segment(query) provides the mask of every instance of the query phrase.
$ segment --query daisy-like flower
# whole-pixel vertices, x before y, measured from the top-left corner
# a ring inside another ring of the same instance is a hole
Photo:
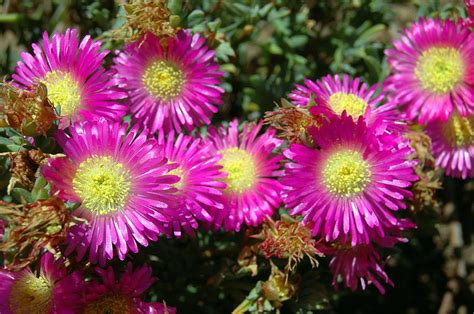
[[[395,103],[400,104],[408,119],[417,121],[422,124],[436,120],[446,121],[455,109],[464,117],[469,113],[474,113],[474,66],[474,41],[472,33],[460,23],[449,20],[442,21],[438,19],[421,19],[403,32],[401,38],[393,43],[394,48],[385,51],[392,74],[387,79],[385,85],[387,92],[392,93],[391,97]]]
[[[354,291],[358,290],[359,284],[364,291],[368,285],[373,284],[381,294],[385,294],[385,289],[382,284],[382,282],[389,285],[394,286],[393,282],[389,278],[383,269],[384,263],[373,245],[362,244],[354,247],[339,245],[325,251],[325,254],[333,255],[329,265],[330,270],[333,275],[332,285],[338,289],[338,278],[341,278],[344,286]]]
[[[62,121],[90,120],[102,117],[113,120],[120,120],[127,110],[127,106],[120,103],[120,99],[125,98],[127,94],[114,87],[116,85],[102,66],[103,60],[109,51],[100,51],[101,43],[97,41],[93,41],[89,35],[85,37],[79,42],[77,29],[68,29],[64,34],[54,33],[50,41],[47,33],[43,33],[43,42],[39,44],[32,44],[34,55],[25,52],[21,53],[22,61],[18,62],[15,72],[12,76],[15,85],[21,88],[26,88],[41,83],[46,86],[48,98],[56,108],[60,107],[61,115],[65,117]]]
[[[296,106],[308,106],[312,100],[315,105],[308,110],[315,115],[322,114],[328,116],[340,116],[344,111],[355,120],[363,116],[367,123],[371,125],[377,120],[380,120],[378,124],[380,128],[380,132],[396,130],[400,130],[404,124],[400,120],[399,114],[395,105],[383,102],[384,98],[383,94],[377,94],[377,85],[368,86],[361,82],[359,78],[351,79],[346,73],[342,77],[338,75],[324,77],[317,81],[305,80],[305,86],[301,85],[296,85],[296,89],[291,92],[289,97]]]
[[[88,314],[100,314],[104,313],[121,314],[147,314],[151,313],[164,314],[175,314],[176,310],[161,303],[149,303],[141,301],[141,296],[157,279],[151,276],[152,273],[151,268],[147,266],[143,266],[133,269],[131,263],[128,263],[125,272],[121,274],[120,278],[115,274],[113,268],[109,266],[107,269],[96,268],[96,272],[100,277],[102,281],[91,281],[88,285],[83,296],[81,313]]]
[[[183,128],[189,131],[203,123],[210,124],[210,118],[217,110],[217,105],[222,103],[221,95],[224,90],[218,86],[223,73],[219,71],[219,65],[213,60],[214,52],[205,45],[205,39],[197,34],[192,35],[188,30],[181,30],[175,37],[167,39],[165,46],[160,38],[148,32],[142,40],[126,46],[124,50],[114,60],[118,78],[130,97],[132,118],[136,121],[145,125],[153,132],[163,129],[166,133],[172,129],[179,131]]]
[[[172,214],[168,206],[174,201],[172,184],[177,182],[178,177],[166,174],[173,168],[158,150],[156,140],[148,138],[146,131],[139,133],[136,127],[127,132],[127,125],[101,120],[73,124],[69,129],[70,134],[57,137],[66,157],[50,159],[42,170],[44,177],[52,184],[52,193],[65,201],[82,203],[71,215],[84,219],[87,223],[74,225],[68,232],[66,255],[76,250],[78,260],[82,259],[88,251],[91,263],[105,264],[105,261],[113,258],[114,250],[122,261],[128,251],[138,252],[137,242],[145,247],[149,240],[156,241],[158,235],[166,231],[165,224],[169,224]]]
[[[224,209],[215,209],[213,225],[216,229],[221,227],[223,222],[225,231],[239,231],[242,223],[252,226],[257,226],[267,217],[272,215],[274,211],[280,204],[280,195],[281,185],[277,179],[281,174],[279,164],[283,157],[273,154],[273,150],[281,145],[282,141],[275,137],[275,131],[271,128],[259,136],[258,134],[262,126],[261,122],[255,125],[244,124],[243,131],[239,132],[238,120],[231,121],[228,128],[209,128],[207,139],[212,148],[212,153],[222,156],[219,163],[222,167],[222,171],[227,175],[224,181],[227,185],[224,191]]]
[[[376,237],[383,237],[387,229],[397,225],[399,220],[391,212],[406,208],[405,198],[411,197],[411,192],[406,189],[417,178],[413,173],[413,167],[417,161],[406,161],[411,152],[407,143],[398,138],[399,144],[391,147],[379,144],[380,140],[373,130],[378,126],[367,127],[361,116],[356,122],[344,113],[341,117],[333,118],[331,122],[314,131],[313,136],[320,150],[293,143],[283,154],[292,161],[286,164],[286,170],[282,182],[285,186],[283,196],[284,201],[291,215],[304,215],[303,222],[311,225],[313,236],[319,236],[328,241],[339,240],[342,244],[350,243],[354,246],[358,244],[366,244]]]
[[[18,272],[9,272],[4,270],[0,270],[0,311],[2,314],[25,313],[73,313],[77,310],[76,305],[82,291],[82,285],[83,279],[79,272],[69,274],[64,265],[64,259],[54,260],[52,253],[45,253],[41,259],[39,275],[33,273],[28,267]]]
[[[432,141],[432,149],[433,155],[436,159],[436,166],[443,168],[447,175],[463,178],[474,177],[474,115],[469,115],[466,117],[462,117],[455,111],[446,122],[434,122],[427,125],[426,131]]]
[[[221,180],[226,175],[219,171],[221,167],[217,163],[220,158],[218,155],[210,156],[210,146],[203,143],[201,139],[194,139],[193,137],[180,134],[175,138],[175,132],[171,131],[166,135],[162,132],[159,133],[160,150],[170,163],[177,163],[178,167],[172,170],[170,173],[179,177],[181,180],[173,185],[178,191],[179,202],[177,206],[177,212],[174,220],[170,226],[170,231],[176,236],[181,236],[181,228],[188,234],[193,234],[193,229],[198,228],[198,220],[210,222],[213,219],[209,212],[208,208],[214,208],[217,210],[223,210],[222,199],[222,189],[227,186]]]

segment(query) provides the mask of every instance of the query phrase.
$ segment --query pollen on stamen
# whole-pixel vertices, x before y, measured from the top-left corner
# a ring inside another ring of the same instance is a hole
[[[227,190],[233,192],[241,193],[251,188],[254,184],[257,178],[256,164],[252,155],[241,149],[233,147],[235,148],[230,148],[220,151],[222,158],[219,163],[219,164],[223,166],[223,172],[228,173],[225,182],[227,185]]]
[[[324,183],[329,192],[339,197],[350,197],[362,192],[370,182],[371,173],[369,164],[363,158],[360,152],[352,150],[343,150],[332,154],[327,160],[323,168],[322,174]]]
[[[104,313],[115,314],[127,313],[131,310],[131,306],[130,301],[126,298],[120,295],[107,295],[94,301],[87,305],[84,311],[84,314],[100,314]]]
[[[447,123],[443,124],[443,133],[448,142],[455,147],[467,147],[474,144],[474,116],[465,117],[461,117],[459,114],[455,113],[450,118]]]
[[[177,65],[169,61],[159,60],[152,63],[144,72],[142,78],[144,85],[151,94],[162,101],[168,101],[175,98],[180,95],[185,81],[185,77],[183,71],[179,69]]]
[[[364,114],[368,106],[368,104],[365,100],[354,94],[350,93],[336,92],[329,97],[328,103],[330,107],[336,114],[340,115],[344,111],[346,111],[347,115],[352,116],[355,120],[359,117]]]
[[[125,204],[130,191],[131,185],[130,177],[123,164],[117,162],[108,156],[89,157],[79,165],[73,180],[73,189],[82,201],[82,205],[90,211],[97,215],[105,215],[119,210],[123,208]]]
[[[417,62],[415,70],[415,74],[424,89],[434,93],[441,94],[449,92],[455,89],[459,82],[461,82],[464,75],[464,62],[460,53],[457,49],[449,47],[436,47],[427,50],[422,53]]]
[[[41,276],[37,278],[33,273],[27,272],[13,284],[11,291],[9,302],[10,304],[10,308],[15,310],[15,313],[47,313],[52,300],[52,287],[50,282]]]
[[[77,109],[80,104],[81,98],[81,94],[80,89],[77,83],[73,77],[69,73],[58,71],[49,72],[41,82],[46,85],[48,98],[53,104],[56,107],[60,106],[61,110],[61,115],[64,116],[71,115]]]

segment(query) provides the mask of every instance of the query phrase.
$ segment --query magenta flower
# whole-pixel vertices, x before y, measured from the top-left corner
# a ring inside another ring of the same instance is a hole
[[[252,226],[257,226],[267,217],[272,215],[275,209],[279,207],[281,201],[279,195],[281,188],[278,178],[281,174],[280,169],[280,163],[282,156],[276,155],[272,152],[281,145],[282,141],[277,139],[273,129],[269,129],[260,136],[258,134],[262,126],[261,122],[255,125],[244,124],[242,132],[239,132],[238,120],[229,123],[229,127],[209,128],[207,140],[211,147],[213,154],[221,156],[219,163],[222,167],[222,171],[228,176],[223,180],[227,185],[224,191],[224,209],[214,208],[213,223],[216,229],[220,228],[223,222],[225,231],[239,231],[242,223]]]
[[[176,310],[161,303],[148,303],[142,301],[141,296],[157,279],[151,276],[152,271],[150,267],[144,266],[133,269],[131,263],[128,263],[125,272],[118,279],[113,269],[110,265],[107,269],[96,268],[96,272],[100,277],[102,281],[91,281],[88,285],[83,296],[81,313],[119,313],[142,314],[149,314],[153,313],[160,314],[175,314]]]
[[[384,97],[381,93],[377,95],[377,85],[373,85],[369,87],[358,78],[352,79],[345,73],[342,77],[338,75],[324,77],[317,81],[305,80],[305,86],[301,85],[296,85],[296,89],[289,94],[289,97],[296,106],[307,106],[312,99],[315,105],[309,109],[312,114],[323,114],[327,116],[340,116],[344,111],[356,121],[361,115],[369,125],[372,125],[377,119],[381,134],[386,131],[399,130],[405,125],[401,120],[395,104],[383,103]]]
[[[426,132],[432,140],[432,150],[433,154],[436,159],[436,166],[443,168],[448,175],[465,179],[468,177],[474,177],[474,115],[469,115],[466,117],[461,117],[458,113],[454,112],[447,122],[434,122],[427,125]]]
[[[80,261],[88,251],[90,262],[104,265],[105,261],[114,258],[114,250],[122,261],[128,251],[138,252],[137,243],[146,246],[149,240],[156,241],[158,235],[166,231],[166,225],[171,221],[173,214],[170,207],[174,200],[172,184],[177,182],[178,177],[166,174],[173,168],[161,154],[156,141],[148,138],[146,132],[139,133],[136,127],[127,132],[128,126],[102,120],[93,122],[74,123],[69,129],[70,135],[63,134],[58,139],[67,157],[50,159],[42,170],[44,177],[52,184],[52,193],[66,201],[82,203],[72,214],[88,222],[85,224],[79,224],[72,227],[68,236],[66,255],[76,250]]]
[[[304,215],[303,222],[311,225],[313,236],[320,236],[329,242],[337,240],[344,244],[350,242],[352,246],[369,243],[376,237],[384,237],[385,230],[392,228],[398,224],[398,219],[393,215],[393,211],[406,208],[405,198],[411,197],[411,192],[406,189],[416,178],[412,168],[417,162],[406,160],[412,149],[400,138],[396,139],[399,144],[391,147],[379,144],[380,140],[373,130],[378,126],[367,127],[362,117],[356,122],[344,113],[340,117],[334,118],[313,133],[313,137],[320,150],[293,143],[283,154],[292,161],[286,164],[286,170],[282,182],[285,186],[283,196],[284,201],[291,215]]]
[[[4,314],[23,313],[76,313],[77,310],[76,305],[83,288],[82,285],[83,279],[81,275],[77,272],[69,274],[64,265],[64,259],[54,260],[52,253],[45,253],[41,259],[39,275],[37,275],[28,268],[15,272],[0,270],[0,313]]]
[[[93,41],[89,35],[85,36],[80,43],[78,37],[78,31],[74,29],[68,29],[64,34],[54,33],[50,41],[47,33],[43,33],[43,43],[33,45],[34,56],[25,52],[21,53],[21,58],[12,77],[18,87],[25,88],[42,82],[47,88],[49,99],[57,109],[60,105],[61,116],[67,117],[61,121],[95,120],[101,117],[118,121],[127,112],[127,106],[120,103],[121,99],[125,98],[127,94],[117,89],[110,76],[102,66],[103,60],[109,51],[100,51],[101,42]]]
[[[221,167],[217,163],[221,157],[216,155],[212,156],[210,154],[211,147],[203,143],[201,139],[195,139],[190,136],[179,134],[175,140],[175,132],[173,130],[165,136],[161,131],[159,135],[160,150],[168,160],[170,162],[179,164],[177,168],[172,170],[170,173],[179,177],[181,180],[173,185],[178,191],[179,202],[176,209],[178,212],[175,219],[170,226],[170,233],[174,233],[175,236],[181,236],[181,228],[188,234],[193,234],[193,229],[198,228],[198,220],[209,222],[213,219],[208,208],[213,208],[217,210],[223,210],[222,199],[222,189],[226,187],[225,183],[221,182],[225,174],[219,171]]]
[[[392,94],[393,101],[401,105],[402,111],[406,112],[408,119],[417,121],[422,124],[436,120],[446,121],[455,109],[464,117],[469,113],[474,113],[474,53],[474,39],[470,31],[459,23],[448,20],[444,21],[437,19],[421,19],[403,32],[401,38],[393,43],[394,48],[385,51],[392,74],[388,78],[385,85],[386,91]]]
[[[389,279],[387,274],[383,269],[385,263],[372,245],[363,244],[355,246],[338,246],[324,250],[324,253],[332,257],[329,266],[330,270],[333,275],[332,285],[337,289],[338,287],[338,278],[341,278],[344,286],[354,291],[358,290],[359,282],[363,291],[368,285],[373,284],[381,294],[385,294],[385,289],[382,284],[382,282],[389,285],[394,286],[393,282]]]
[[[203,123],[209,124],[211,116],[217,112],[217,105],[222,103],[221,95],[224,90],[218,86],[223,73],[219,71],[219,66],[214,60],[214,52],[205,45],[205,39],[197,34],[192,35],[188,30],[178,32],[177,37],[168,39],[166,46],[162,45],[162,39],[150,33],[146,34],[143,40],[126,46],[114,61],[117,74],[124,88],[129,93],[133,120],[143,124],[150,129],[152,133],[162,129],[167,132],[173,129],[179,132],[183,128],[189,131]]]

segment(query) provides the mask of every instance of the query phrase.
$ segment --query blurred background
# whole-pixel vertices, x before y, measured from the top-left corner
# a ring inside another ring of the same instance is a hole
[[[383,52],[402,29],[419,16],[466,17],[463,1],[414,0],[410,1],[367,0],[276,0],[272,1],[254,0],[169,0],[168,5],[172,13],[180,17],[180,26],[205,34],[209,43],[216,51],[217,58],[226,74],[224,83],[226,103],[214,118],[214,123],[234,117],[251,120],[260,118],[291,91],[295,83],[302,83],[304,78],[316,79],[330,73],[345,73],[361,77],[369,84],[382,82],[388,72]],[[297,304],[290,302],[281,309],[285,313],[474,313],[474,182],[444,179],[443,186],[430,205],[422,210],[410,214],[420,227],[409,235],[410,242],[401,246],[393,253],[385,269],[396,285],[381,296],[373,287],[361,292],[335,291],[327,284],[331,280],[324,260],[316,271],[306,267]],[[141,253],[137,260],[152,263],[155,273],[160,279],[153,289],[149,299],[156,300],[165,299],[169,305],[176,306],[181,313],[230,313],[245,297],[255,284],[255,279],[237,277],[228,271],[234,267],[244,238],[243,233],[210,235],[200,231],[194,239],[167,240],[161,241]],[[122,1],[66,0],[0,0],[0,77],[7,79],[13,71],[21,51],[31,51],[31,44],[39,41],[43,32],[62,31],[69,27],[77,27],[83,36],[89,34],[104,41],[104,48],[113,51],[120,48],[122,43],[111,35],[110,30],[119,28],[124,23]]]

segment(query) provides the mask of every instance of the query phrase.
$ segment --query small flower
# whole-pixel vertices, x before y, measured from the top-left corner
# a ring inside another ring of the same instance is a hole
[[[127,45],[114,61],[118,78],[130,97],[132,120],[141,123],[153,133],[159,130],[167,132],[174,129],[179,132],[183,128],[189,131],[203,123],[210,124],[210,118],[217,110],[216,106],[222,103],[221,95],[224,90],[218,86],[223,73],[219,71],[219,66],[214,60],[214,52],[205,45],[205,39],[196,34],[192,35],[189,30],[178,31],[177,37],[169,38],[165,47],[160,38],[150,33],[146,34],[143,40]]]
[[[39,275],[35,273],[29,268],[14,272],[0,270],[0,312],[3,314],[26,313],[45,313],[49,314],[58,313],[76,313],[78,300],[83,290],[82,284],[83,280],[81,274],[77,272],[69,274],[64,264],[64,259],[61,258],[56,260],[51,253],[45,253],[41,259]]]
[[[86,221],[86,224],[77,224],[71,228],[68,237],[67,255],[76,250],[78,261],[88,252],[90,262],[104,265],[106,260],[113,259],[114,251],[122,261],[129,251],[138,252],[137,243],[147,247],[149,240],[156,241],[159,234],[166,233],[166,226],[174,216],[169,204],[174,204],[175,198],[172,194],[175,190],[170,186],[179,179],[167,173],[173,168],[162,155],[155,140],[149,138],[146,132],[138,132],[138,128],[133,128],[127,132],[128,126],[103,119],[99,121],[92,121],[73,124],[69,129],[69,134],[63,134],[57,138],[67,157],[50,159],[42,170],[44,177],[52,184],[52,193],[63,200],[82,204],[71,214]]]
[[[343,113],[341,117],[334,118],[316,131],[313,136],[320,149],[311,148],[298,144],[292,144],[283,154],[291,161],[286,164],[285,174],[281,180],[284,186],[283,199],[291,215],[304,215],[303,223],[311,223],[312,234],[323,238],[327,241],[339,240],[343,243],[350,243],[354,246],[360,244],[368,244],[375,236],[384,237],[385,230],[398,224],[398,219],[393,215],[394,211],[406,208],[404,200],[413,196],[407,188],[418,178],[413,173],[413,167],[417,163],[406,159],[412,153],[406,142],[399,138],[398,143],[391,147],[379,145],[381,135],[375,135],[374,129],[378,126],[367,127],[361,116],[357,122]]]
[[[102,66],[103,60],[109,51],[100,51],[101,42],[93,41],[88,34],[79,44],[77,29],[68,29],[64,34],[54,33],[50,41],[47,33],[43,33],[43,43],[33,45],[34,56],[25,52],[21,54],[22,61],[18,62],[15,72],[12,76],[15,85],[21,88],[28,88],[39,83],[44,84],[47,89],[47,96],[56,109],[60,108],[63,125],[67,125],[69,121],[97,119],[103,117],[114,120],[120,120],[127,110],[126,106],[118,102],[127,95],[116,89],[115,84]]]
[[[401,109],[406,114],[408,119],[424,124],[431,121],[439,120],[446,121],[455,110],[459,112],[462,117],[474,112],[474,104],[472,100],[474,96],[474,40],[470,31],[459,23],[448,20],[442,21],[438,19],[421,19],[403,32],[401,38],[393,43],[394,48],[385,51],[392,74],[388,78],[385,85],[386,91],[390,93],[394,103],[401,105]]]
[[[426,132],[431,138],[433,147],[433,154],[436,159],[436,166],[443,168],[447,175],[463,178],[474,177],[474,113],[464,117],[455,112],[450,117],[447,122],[434,122],[427,125]]]
[[[332,248],[325,251],[327,255],[334,255],[330,262],[329,267],[333,275],[333,279],[332,283],[334,287],[338,288],[338,279],[341,278],[344,286],[354,291],[358,290],[359,282],[363,291],[368,285],[373,284],[382,295],[386,292],[381,282],[393,286],[395,286],[383,269],[385,262],[382,261],[380,256],[372,245],[361,244],[363,245],[351,246],[336,245]]]
[[[219,163],[222,167],[222,171],[228,176],[224,180],[227,186],[224,192],[224,209],[214,209],[213,217],[214,228],[220,228],[223,222],[225,231],[239,231],[242,223],[251,226],[257,226],[267,217],[271,216],[280,203],[280,194],[281,186],[277,179],[280,174],[280,162],[283,156],[273,155],[273,150],[281,145],[282,141],[275,138],[275,131],[270,129],[258,137],[258,134],[262,127],[261,123],[254,125],[244,124],[242,132],[239,133],[238,120],[231,121],[228,128],[208,128],[207,142],[211,147],[212,154],[221,156]]]
[[[57,118],[52,105],[47,98],[46,86],[41,83],[30,87],[26,90],[19,89],[10,84],[0,84],[0,116],[3,123],[15,129],[24,135],[28,136],[45,135]]]
[[[17,270],[23,268],[38,257],[44,248],[54,249],[58,245],[64,242],[69,228],[71,224],[71,216],[61,200],[53,197],[49,199],[36,201],[36,202],[24,205],[9,204],[7,203],[0,204],[0,216],[3,216],[7,224],[8,235],[0,244],[0,251],[4,252],[6,256],[6,267],[11,270]]]
[[[141,295],[157,280],[151,274],[151,268],[147,266],[143,266],[133,269],[131,263],[128,263],[125,271],[118,277],[111,266],[106,269],[96,268],[96,272],[100,277],[101,281],[91,281],[87,286],[81,302],[81,313],[88,314],[117,313],[143,313],[174,314],[176,310],[161,303],[149,303],[142,301]]]
[[[263,229],[261,233],[253,237],[258,238],[262,238],[265,240],[260,244],[260,248],[264,255],[267,259],[274,256],[278,258],[284,258],[288,259],[286,269],[292,272],[306,255],[314,268],[319,264],[315,256],[323,256],[316,247],[316,241],[312,238],[310,229],[302,224],[297,220],[293,220],[290,218],[276,222],[269,220],[263,225]]]
[[[378,86],[374,85],[369,87],[358,78],[352,79],[346,74],[342,76],[338,75],[324,77],[317,81],[305,80],[305,86],[300,85],[296,85],[296,89],[290,93],[289,97],[296,105],[304,107],[308,105],[313,98],[315,105],[308,109],[313,115],[317,116],[321,114],[328,116],[334,115],[339,116],[344,112],[355,120],[362,116],[370,126],[378,119],[379,132],[382,133],[386,131],[401,130],[405,124],[401,121],[395,105],[383,102],[384,96],[376,93]]]
[[[178,191],[177,193],[178,201],[176,219],[170,225],[171,232],[176,236],[181,236],[181,228],[188,234],[193,234],[193,230],[198,227],[198,220],[203,221],[210,222],[212,217],[207,208],[211,207],[221,211],[223,209],[222,200],[222,190],[227,185],[220,181],[225,175],[219,171],[221,167],[217,163],[219,156],[210,156],[210,146],[203,143],[201,139],[195,139],[190,136],[179,134],[175,140],[175,132],[173,130],[165,136],[161,131],[158,141],[160,145],[159,149],[162,154],[167,158],[169,163],[176,163],[178,166],[169,173],[173,175],[177,176],[181,179],[173,185]]]

